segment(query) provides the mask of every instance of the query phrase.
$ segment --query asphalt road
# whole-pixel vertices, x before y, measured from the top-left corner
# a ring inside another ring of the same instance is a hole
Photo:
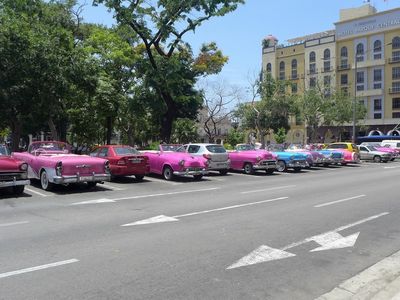
[[[100,185],[92,191],[84,187],[59,187],[53,192],[41,191],[37,185],[29,186],[21,197],[6,195],[0,196],[0,299],[295,299],[314,299],[384,258],[400,250],[400,217],[399,187],[400,161],[385,164],[366,163],[356,166],[321,168],[296,173],[247,175],[231,173],[224,177],[214,173],[198,183],[186,178],[169,183],[157,177],[147,177],[142,183],[130,178]]]

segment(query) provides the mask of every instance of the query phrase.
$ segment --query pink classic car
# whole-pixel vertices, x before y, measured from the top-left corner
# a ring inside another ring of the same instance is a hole
[[[245,174],[254,174],[256,170],[265,170],[267,174],[272,174],[276,170],[277,166],[277,156],[268,151],[264,150],[256,150],[253,145],[247,144],[238,144],[235,148],[237,149],[229,153],[229,157],[231,161],[231,169],[236,170],[244,171]]]
[[[24,190],[25,185],[30,185],[27,174],[28,165],[22,161],[15,159],[11,157],[7,147],[3,145],[0,145],[0,189],[7,188],[11,188],[15,194],[22,194]]]
[[[356,164],[360,163],[360,157],[359,153],[350,151],[351,150],[343,149],[330,149],[328,146],[327,150],[333,150],[337,152],[340,152],[344,155],[343,156],[341,164],[342,165],[344,166],[348,164]]]
[[[166,180],[172,180],[176,174],[176,176],[193,176],[195,180],[199,180],[207,173],[207,160],[202,157],[195,157],[186,152],[177,152],[178,149],[185,149],[180,147],[183,145],[173,145],[163,144],[159,146],[159,151],[147,151],[143,153],[149,158],[150,169],[150,173],[163,175]]]
[[[29,166],[28,171],[29,178],[40,179],[42,189],[47,190],[51,190],[55,184],[66,184],[83,182],[87,182],[89,187],[94,187],[97,183],[105,181],[110,181],[110,176],[109,161],[101,158],[92,157],[85,155],[70,154],[70,146],[64,142],[52,141],[44,141],[42,142],[35,142],[30,145],[27,152],[18,153],[14,152],[12,156],[27,162]]]

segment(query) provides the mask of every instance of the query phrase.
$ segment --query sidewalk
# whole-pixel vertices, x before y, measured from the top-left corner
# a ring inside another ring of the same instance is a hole
[[[400,251],[384,259],[355,276],[345,281],[331,291],[317,298],[316,300],[342,300],[353,299],[362,300],[366,299],[375,300],[400,300]]]

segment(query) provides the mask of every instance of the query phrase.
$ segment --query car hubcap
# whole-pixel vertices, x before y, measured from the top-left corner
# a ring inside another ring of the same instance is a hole
[[[170,179],[171,177],[171,170],[168,168],[167,167],[164,171],[164,175],[165,179]]]
[[[283,172],[285,169],[285,163],[281,161],[279,161],[278,164],[278,168],[276,169],[280,172]]]
[[[41,184],[43,189],[47,189],[48,185],[48,180],[46,172],[43,172],[41,178]]]

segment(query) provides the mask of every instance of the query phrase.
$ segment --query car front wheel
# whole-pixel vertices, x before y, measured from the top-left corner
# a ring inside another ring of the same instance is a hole
[[[244,173],[247,174],[254,174],[254,170],[252,164],[250,163],[246,163],[244,166]]]
[[[13,193],[19,195],[23,193],[25,185],[24,187],[24,185],[20,185],[18,186],[14,186],[13,189]]]
[[[277,166],[277,170],[278,172],[282,172],[286,171],[287,167],[286,169],[286,163],[284,161],[280,160],[279,162],[278,160]]]
[[[138,181],[142,181],[144,177],[144,175],[135,175],[136,180]]]
[[[167,166],[165,166],[163,170],[163,175],[164,179],[169,181],[173,179],[173,171],[171,167]]]
[[[195,181],[200,181],[202,179],[203,175],[195,175],[193,176]]]
[[[41,173],[40,177],[40,181],[41,187],[42,189],[48,191],[52,190],[53,186],[53,183],[49,182],[49,179],[46,171],[44,169]]]
[[[373,161],[374,159],[374,162],[380,163],[382,160],[380,156],[374,156]]]

